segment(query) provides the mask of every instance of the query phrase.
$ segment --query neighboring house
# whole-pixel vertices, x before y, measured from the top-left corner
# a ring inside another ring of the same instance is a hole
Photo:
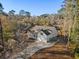
[[[58,33],[55,27],[42,26],[37,26],[33,28],[32,27],[31,32],[30,30],[27,34],[29,38],[32,38],[38,40],[36,41],[41,41],[46,42],[50,40],[51,38],[53,41],[53,37],[55,37],[59,34]]]

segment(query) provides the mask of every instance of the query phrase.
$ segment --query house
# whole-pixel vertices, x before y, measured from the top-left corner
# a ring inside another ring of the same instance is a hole
[[[28,39],[29,38],[36,39],[38,41],[47,42],[52,39],[52,41],[54,36],[55,38],[58,34],[58,33],[55,27],[45,26],[37,26],[33,27],[32,29],[29,29],[31,30],[27,32]]]

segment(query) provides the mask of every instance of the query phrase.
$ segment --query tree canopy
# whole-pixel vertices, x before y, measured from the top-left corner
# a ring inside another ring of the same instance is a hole
[[[3,7],[1,3],[0,4],[0,13],[2,13],[4,8]]]

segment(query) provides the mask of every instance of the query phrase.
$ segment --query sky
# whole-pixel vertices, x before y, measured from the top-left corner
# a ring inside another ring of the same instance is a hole
[[[57,12],[61,7],[62,4],[63,6],[63,1],[65,0],[0,0],[0,1],[2,4],[4,8],[4,11],[7,12],[11,10],[15,10],[17,14],[18,12],[19,14],[20,9],[21,10],[29,11],[32,15],[36,15],[47,14],[53,14],[57,13]]]

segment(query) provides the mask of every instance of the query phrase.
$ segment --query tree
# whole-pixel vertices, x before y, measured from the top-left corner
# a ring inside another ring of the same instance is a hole
[[[0,13],[2,13],[4,8],[3,7],[1,3],[0,4]]]
[[[79,6],[77,2],[79,1],[75,0],[71,0],[72,2],[72,14],[73,12],[72,17],[73,17],[72,20],[72,22],[73,20],[71,29],[70,34],[70,38],[72,42],[77,43],[78,35],[78,31],[79,33],[78,28],[79,30],[78,25],[79,27],[78,19],[79,21],[78,15],[78,11],[77,13],[78,9],[78,5]]]
[[[10,10],[8,14],[10,15],[14,15],[15,13],[14,9],[13,11],[12,9],[11,12]]]
[[[31,16],[31,13],[26,11],[25,14],[28,18],[29,17]]]
[[[62,16],[65,12],[65,8],[62,7],[62,8],[58,10],[58,14],[62,14]]]
[[[75,11],[74,16],[74,22],[73,27],[73,31],[72,34],[73,32],[75,37],[74,38],[78,46],[79,49],[79,0],[75,0],[75,2],[74,0],[75,4],[74,13]]]
[[[68,36],[69,41],[70,40],[71,34],[71,30],[74,18],[73,8],[73,4],[72,0],[65,0],[65,12],[64,17],[65,15],[64,25],[63,25],[65,29],[63,29],[67,32]]]
[[[44,18],[49,16],[49,14],[43,14],[39,16],[43,17],[44,17]]]
[[[25,15],[25,11],[24,10],[20,10],[19,13],[20,16],[24,16]]]
[[[30,17],[30,12],[24,11],[25,10],[20,10],[19,15],[24,16]]]
[[[74,49],[79,48],[79,0],[66,0],[66,17],[69,21],[70,19],[69,26],[69,32],[68,30],[69,34],[68,32],[70,43],[72,44],[69,46],[73,46],[71,47],[74,52]],[[67,26],[68,26],[68,25],[67,24]]]

